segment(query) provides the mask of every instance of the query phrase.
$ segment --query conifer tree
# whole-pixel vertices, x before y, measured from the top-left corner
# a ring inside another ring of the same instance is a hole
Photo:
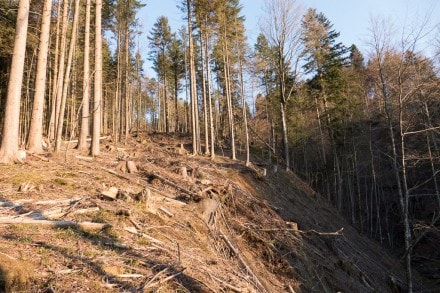
[[[159,78],[163,85],[163,94],[164,100],[165,132],[169,133],[169,126],[168,83],[168,79],[169,77],[171,64],[169,56],[169,49],[172,42],[172,34],[171,29],[168,23],[168,19],[164,16],[160,16],[157,20],[154,25],[149,37],[151,51],[150,53],[151,59],[153,62],[155,71],[158,73]]]
[[[319,114],[318,119],[323,118],[326,124],[327,129],[332,151],[337,185],[337,197],[336,202],[340,211],[342,209],[343,191],[340,161],[337,150],[336,145],[343,135],[341,131],[343,127],[344,117],[345,113],[350,110],[346,107],[346,98],[342,90],[344,87],[344,81],[342,71],[346,56],[347,49],[342,44],[336,42],[340,34],[333,29],[329,20],[321,13],[317,13],[316,9],[309,9],[302,19],[302,27],[303,31],[302,38],[304,45],[303,55],[306,61],[304,68],[306,72],[314,75],[308,84],[317,94],[317,111]],[[325,147],[322,146],[324,152]]]

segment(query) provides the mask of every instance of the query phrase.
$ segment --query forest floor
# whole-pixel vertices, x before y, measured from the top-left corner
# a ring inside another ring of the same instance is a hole
[[[127,144],[115,146],[111,141],[102,140],[102,155],[96,158],[88,157],[73,148],[75,143],[63,145],[68,150],[56,156],[28,156],[24,164],[12,165],[0,165],[0,291],[18,292],[225,292],[403,292],[405,280],[404,270],[400,260],[390,255],[375,242],[360,234],[343,219],[326,201],[292,173],[282,171],[265,173],[262,166],[245,167],[242,162],[219,156],[212,160],[206,156],[193,156],[188,153],[190,143],[187,137],[157,134],[140,134],[129,140]],[[415,291],[425,289],[426,283],[416,277]],[[134,162],[138,170],[127,171],[134,166],[126,162]]]

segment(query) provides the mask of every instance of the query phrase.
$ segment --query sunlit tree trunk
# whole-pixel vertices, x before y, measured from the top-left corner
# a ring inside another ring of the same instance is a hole
[[[38,57],[37,65],[36,78],[34,97],[32,113],[32,119],[30,125],[29,135],[27,144],[29,152],[42,153],[43,151],[42,147],[43,127],[43,118],[46,86],[47,66],[49,43],[51,18],[52,0],[46,0],[44,3],[41,28]]]
[[[56,138],[56,136],[58,121],[60,119],[60,113],[62,98],[63,86],[65,70],[65,58],[67,42],[68,13],[69,8],[68,2],[70,1],[65,0],[63,6],[63,11],[61,29],[60,52],[59,59],[58,76],[56,86],[56,96],[54,106],[54,119],[51,123],[50,132],[52,134],[48,135],[52,138]]]
[[[7,164],[21,160],[19,153],[19,128],[20,106],[24,66],[29,13],[30,1],[28,0],[20,0],[18,9],[16,25],[13,56],[8,86],[8,90],[5,108],[5,112],[1,145],[0,150],[0,163]]]
[[[102,34],[101,27],[102,5],[102,0],[96,0],[95,7],[95,67],[94,90],[93,117],[92,143],[91,148],[91,156],[99,156],[100,152],[100,141],[99,141],[101,129],[101,111],[102,89]]]
[[[87,147],[87,143],[86,141],[90,131],[89,119],[90,113],[89,101],[90,97],[90,81],[91,81],[89,60],[90,56],[90,18],[91,0],[86,0],[86,14],[85,18],[84,55],[84,59],[83,64],[84,68],[83,85],[82,110],[81,124],[80,128],[80,132],[77,149],[81,150],[85,150]]]
[[[61,101],[57,123],[56,131],[55,152],[60,151],[62,139],[62,134],[63,130],[65,109],[67,98],[68,91],[70,83],[71,70],[73,57],[76,44],[77,30],[79,14],[79,4],[80,0],[75,0],[75,9],[70,43],[66,68],[65,75],[63,82],[62,90]]]
[[[194,49],[192,31],[192,24],[191,20],[192,16],[191,7],[191,0],[187,0],[188,29],[189,49],[189,57],[188,55],[189,60],[190,80],[190,89],[191,111],[192,132],[193,154],[196,155],[199,151],[199,143],[200,139],[198,135],[199,131],[197,128],[198,125],[197,120],[198,120],[197,115],[198,108],[197,103],[196,80],[195,68],[194,61]]]
[[[56,103],[56,99],[58,87],[57,88],[58,80],[59,59],[60,39],[60,25],[62,17],[61,12],[62,0],[59,0],[57,4],[57,18],[56,25],[55,46],[54,53],[53,74],[52,87],[51,96],[51,100],[50,117],[48,127],[48,138],[49,142],[54,139],[55,131],[55,121]]]

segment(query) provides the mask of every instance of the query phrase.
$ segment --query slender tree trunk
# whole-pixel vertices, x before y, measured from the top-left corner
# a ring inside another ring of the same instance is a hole
[[[41,29],[38,58],[37,65],[36,80],[33,105],[32,116],[29,133],[28,142],[28,151],[36,153],[42,153],[43,151],[42,147],[43,129],[43,118],[46,87],[47,65],[49,43],[51,18],[52,0],[47,0],[44,2]]]
[[[61,101],[58,120],[57,121],[56,133],[55,152],[60,151],[62,139],[62,134],[64,122],[65,106],[66,105],[67,97],[70,81],[72,63],[76,42],[78,21],[79,15],[79,4],[80,0],[75,0],[75,9],[72,30],[70,45],[68,55],[67,65],[62,89]]]
[[[100,126],[101,120],[101,110],[102,88],[102,34],[101,27],[102,5],[102,0],[96,0],[95,7],[96,14],[95,19],[95,73],[94,84],[93,125],[92,137],[91,154],[93,156],[99,156],[100,152],[100,143],[99,139],[101,130]]]
[[[58,81],[59,57],[60,37],[60,23],[62,18],[61,13],[61,8],[62,0],[59,0],[57,4],[57,11],[56,34],[55,39],[54,62],[53,64],[54,72],[52,83],[51,102],[51,112],[49,121],[48,132],[48,138],[49,142],[54,139],[55,131],[55,122],[56,116],[55,118],[56,108],[56,101],[58,86],[57,87]],[[68,0],[63,0],[66,1]]]
[[[205,155],[209,155],[209,142],[208,121],[207,96],[206,75],[206,67],[207,67],[205,63],[206,60],[204,54],[205,54],[203,38],[202,37],[202,32],[200,32],[201,37],[200,38],[200,49],[201,55],[202,75],[201,73],[202,79],[202,87],[203,107],[204,129],[205,151]]]
[[[125,144],[127,144],[127,142],[131,125],[130,117],[130,94],[129,71],[129,54],[130,56],[129,47],[129,40],[130,38],[129,33],[128,20],[126,20],[125,35],[125,50],[124,48],[125,56],[125,61],[124,59],[125,67],[125,73],[124,71],[125,77],[125,94],[124,99],[125,103],[124,107],[125,111],[124,110],[125,122],[124,128],[125,132]]]
[[[20,106],[21,94],[24,68],[29,12],[30,4],[30,0],[20,0],[17,14],[16,29],[14,43],[14,48],[11,68],[8,86],[8,91],[6,100],[5,113],[3,127],[2,140],[0,150],[0,163],[4,164],[8,164],[12,162],[21,161],[18,144],[19,142],[19,128]]]
[[[200,140],[198,136],[199,132],[197,128],[197,114],[198,108],[197,103],[196,80],[195,68],[194,61],[194,51],[193,44],[191,16],[192,16],[191,7],[191,0],[187,0],[188,25],[189,52],[189,57],[190,79],[190,87],[191,109],[192,131],[193,153],[195,155],[198,153],[199,149],[198,143]]]
[[[215,141],[214,130],[213,115],[212,106],[211,85],[211,71],[209,59],[209,38],[208,33],[206,33],[205,50],[205,59],[207,75],[207,93],[208,97],[209,117],[209,121],[210,137],[211,141],[210,145],[211,149],[210,151],[211,159],[214,159],[215,155]]]
[[[243,70],[242,57],[240,53],[239,54],[239,63],[241,90],[242,101],[243,113],[243,121],[245,133],[245,140],[246,156],[245,165],[248,166],[250,165],[250,161],[249,140],[249,136],[248,127],[247,116],[246,103],[244,85]]]
[[[84,150],[87,148],[87,144],[86,140],[89,135],[90,131],[89,117],[90,115],[90,105],[89,101],[90,97],[90,81],[91,81],[89,60],[90,56],[90,20],[91,0],[86,0],[86,6],[85,29],[84,60],[83,67],[84,65],[83,88],[82,107],[81,128],[77,148],[80,150]]]
[[[113,131],[114,132],[115,142],[120,142],[121,138],[121,127],[122,123],[121,114],[121,104],[122,94],[121,65],[122,61],[121,60],[121,54],[122,56],[121,47],[121,31],[122,30],[118,29],[117,44],[117,50],[116,48],[117,56],[117,73],[116,80],[115,103],[115,121],[116,119],[115,127]]]
[[[228,47],[225,39],[225,47],[224,51],[225,53],[223,58],[224,62],[224,69],[225,89],[227,105],[227,110],[229,125],[230,144],[231,148],[231,158],[232,160],[236,160],[235,140],[235,129],[233,111],[232,99],[231,95],[230,84],[229,59],[228,54]],[[225,34],[225,38],[226,40],[226,36]]]
[[[58,74],[58,78],[56,88],[55,113],[53,124],[50,131],[53,131],[52,137],[56,139],[57,127],[59,123],[59,119],[64,119],[60,117],[60,112],[62,100],[63,89],[65,70],[65,58],[67,42],[68,13],[69,7],[69,1],[65,0],[64,3],[63,8],[62,27],[61,31],[60,52]]]

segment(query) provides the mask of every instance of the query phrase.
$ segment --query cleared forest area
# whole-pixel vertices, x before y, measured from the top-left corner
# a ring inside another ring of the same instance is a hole
[[[157,291],[162,292],[325,292],[343,291],[360,292],[394,292],[405,288],[405,275],[403,267],[398,259],[349,225],[323,198],[290,172],[268,173],[264,176],[262,167],[249,167],[225,157],[219,157],[214,160],[190,155],[187,149],[180,146],[182,139],[188,147],[190,139],[178,138],[158,134],[149,136],[140,135],[123,148],[103,148],[101,158],[85,159],[74,149],[70,149],[66,156],[30,157],[25,165],[1,166],[0,189],[1,193],[0,210],[1,285],[8,290],[71,292]],[[138,173],[129,173],[116,170],[123,160],[135,162]],[[428,290],[429,284],[417,275],[415,285],[416,290]],[[117,189],[113,195],[111,188]]]

